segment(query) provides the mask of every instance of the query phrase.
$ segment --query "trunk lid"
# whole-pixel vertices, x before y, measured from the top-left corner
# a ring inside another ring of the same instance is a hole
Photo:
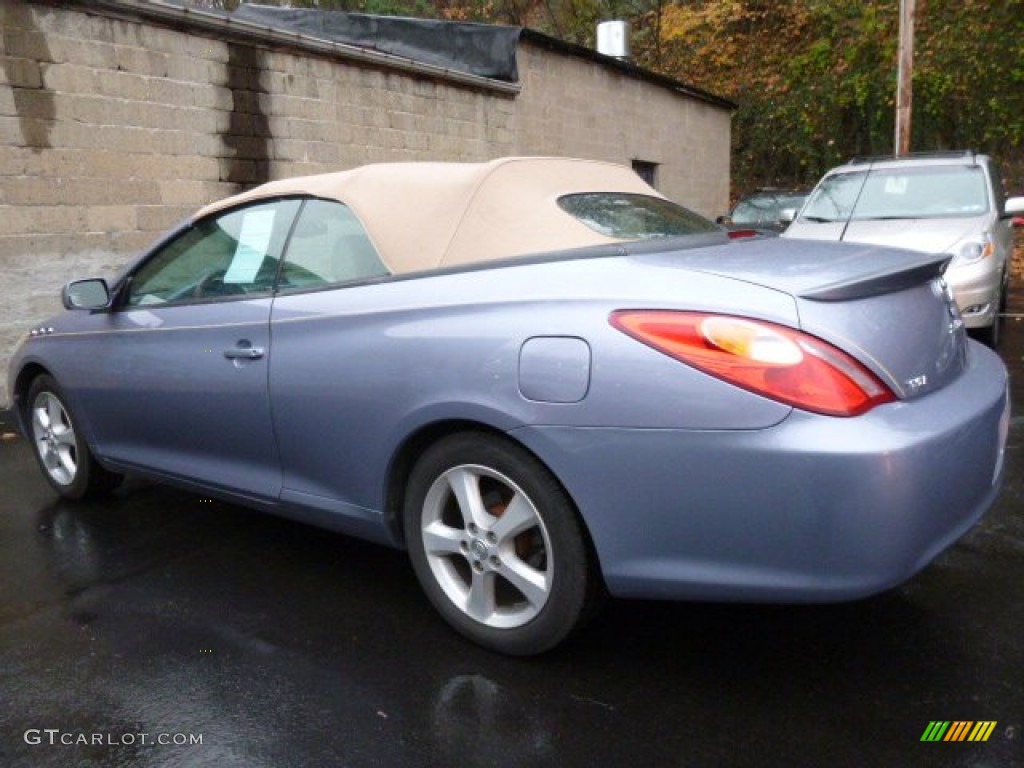
[[[941,276],[949,257],[882,247],[832,242],[765,239],[681,252],[637,256],[666,263],[669,259],[684,267],[764,286],[791,295],[796,303],[801,329],[832,343],[861,361],[889,384],[900,399],[909,399],[939,389],[960,375],[966,365],[967,337],[952,295]]]

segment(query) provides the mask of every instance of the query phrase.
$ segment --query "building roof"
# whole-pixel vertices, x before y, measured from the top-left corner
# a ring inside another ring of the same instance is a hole
[[[145,18],[171,25],[190,27],[224,37],[311,51],[377,66],[383,66],[458,83],[473,88],[513,95],[519,92],[515,47],[522,41],[570,56],[583,58],[637,80],[645,81],[729,111],[737,108],[734,102],[673,78],[647,70],[630,61],[617,59],[527,28],[425,19],[404,18],[308,9],[281,8],[244,4],[234,13],[190,6],[189,0],[69,0],[93,12],[100,11]]]
[[[201,209],[195,218],[251,201],[297,195],[336,200],[350,207],[364,226],[385,265],[394,274],[498,259],[539,252],[620,242],[600,234],[561,209],[556,202],[564,195],[587,192],[621,192],[664,198],[625,166],[597,161],[563,158],[509,157],[482,163],[385,163],[369,165],[346,171],[273,181]]]

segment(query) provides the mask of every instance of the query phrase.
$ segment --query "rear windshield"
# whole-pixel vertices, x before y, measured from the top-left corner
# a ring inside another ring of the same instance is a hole
[[[979,216],[990,211],[986,180],[982,168],[975,166],[922,166],[866,170],[837,174],[823,180],[803,210],[800,218],[815,221],[835,221],[877,219],[955,218]]]
[[[609,192],[605,193],[584,193],[567,195],[559,198],[558,203],[562,209],[598,233],[613,238],[625,240],[636,240],[664,238],[721,231],[717,225],[697,214],[670,201],[645,195]]]

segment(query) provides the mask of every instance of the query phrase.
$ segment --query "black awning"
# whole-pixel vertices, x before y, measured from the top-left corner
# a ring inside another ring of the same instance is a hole
[[[455,71],[508,82],[518,82],[516,49],[521,31],[521,27],[372,15],[308,9],[296,9],[244,4],[231,14],[233,18],[283,31],[290,31],[317,38],[374,50]]]

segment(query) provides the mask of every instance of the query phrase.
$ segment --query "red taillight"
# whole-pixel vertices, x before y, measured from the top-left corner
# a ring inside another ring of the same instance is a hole
[[[757,237],[761,234],[757,230],[751,229],[737,229],[728,231],[728,237],[731,239],[743,239],[748,238]]]
[[[891,390],[863,365],[837,348],[817,338],[784,326],[736,317],[664,310],[626,310],[613,313],[610,319],[613,326],[649,346],[716,377],[764,396],[813,412],[836,416],[857,416],[880,404],[896,400]]]

